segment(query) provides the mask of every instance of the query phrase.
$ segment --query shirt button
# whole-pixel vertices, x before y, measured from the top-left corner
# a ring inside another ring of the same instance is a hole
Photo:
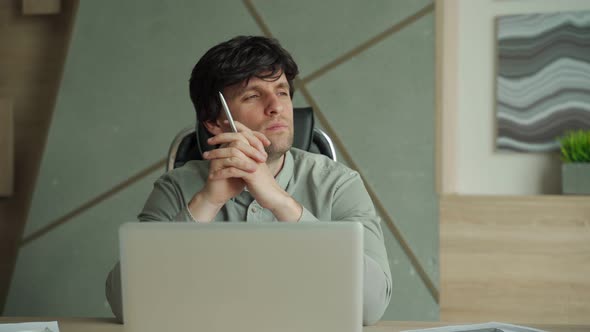
[[[252,213],[257,213],[258,209],[256,207],[252,207],[251,210]]]

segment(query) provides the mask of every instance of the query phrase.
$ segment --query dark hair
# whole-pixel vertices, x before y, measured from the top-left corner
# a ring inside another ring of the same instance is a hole
[[[216,120],[221,110],[221,106],[217,92],[228,86],[242,82],[246,83],[253,77],[268,80],[278,80],[280,73],[284,73],[289,83],[291,99],[293,95],[293,80],[298,73],[298,68],[291,56],[279,43],[276,39],[258,36],[238,36],[215,46],[205,53],[193,69],[189,83],[190,96],[197,114],[197,120],[201,122]]]

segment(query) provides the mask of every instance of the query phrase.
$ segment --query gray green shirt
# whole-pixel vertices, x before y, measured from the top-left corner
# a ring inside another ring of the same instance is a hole
[[[381,318],[391,298],[392,280],[379,218],[376,213],[372,202],[358,173],[322,155],[307,152],[293,148],[286,155],[283,167],[276,177],[278,184],[304,207],[299,222],[338,221],[360,221],[364,226],[364,292],[363,321],[365,325],[373,324]],[[209,161],[190,161],[181,167],[170,171],[157,180],[143,210],[138,217],[140,221],[193,221],[187,207],[189,201],[205,184],[208,175]],[[215,217],[213,221],[239,221],[251,223],[257,223],[278,221],[270,211],[260,206],[248,191],[244,191],[228,201]],[[121,319],[119,267],[117,265],[107,278],[107,297],[116,316]]]

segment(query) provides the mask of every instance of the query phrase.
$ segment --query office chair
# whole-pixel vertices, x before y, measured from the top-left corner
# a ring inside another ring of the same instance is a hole
[[[331,139],[326,133],[319,129],[314,127],[314,119],[312,107],[305,108],[296,108],[293,110],[294,122],[294,136],[293,147],[310,152],[322,154],[336,161],[336,153]],[[198,123],[196,127],[189,127],[182,130],[178,133],[171,144],[168,154],[168,161],[166,167],[166,171],[179,167],[191,160],[202,160],[202,152],[216,148],[207,144],[206,141],[210,136],[208,132],[202,124]]]

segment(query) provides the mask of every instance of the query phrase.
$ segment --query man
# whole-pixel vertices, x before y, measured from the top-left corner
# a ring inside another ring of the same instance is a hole
[[[391,298],[391,277],[379,219],[358,173],[321,155],[305,152],[292,147],[294,133],[292,100],[294,79],[298,72],[297,66],[290,55],[273,38],[240,36],[220,44],[209,50],[194,67],[190,81],[190,94],[197,113],[197,119],[212,134],[207,144],[218,147],[203,154],[204,161],[192,161],[164,175],[154,184],[154,188],[139,216],[139,221],[182,221],[206,223],[215,221],[280,222],[314,222],[320,220],[345,221],[361,221],[364,226],[364,292],[363,321],[366,326],[380,319]],[[107,297],[116,316],[122,318],[119,271],[117,265],[107,278]],[[218,92],[222,92],[236,122],[238,133],[233,133],[221,109]]]

